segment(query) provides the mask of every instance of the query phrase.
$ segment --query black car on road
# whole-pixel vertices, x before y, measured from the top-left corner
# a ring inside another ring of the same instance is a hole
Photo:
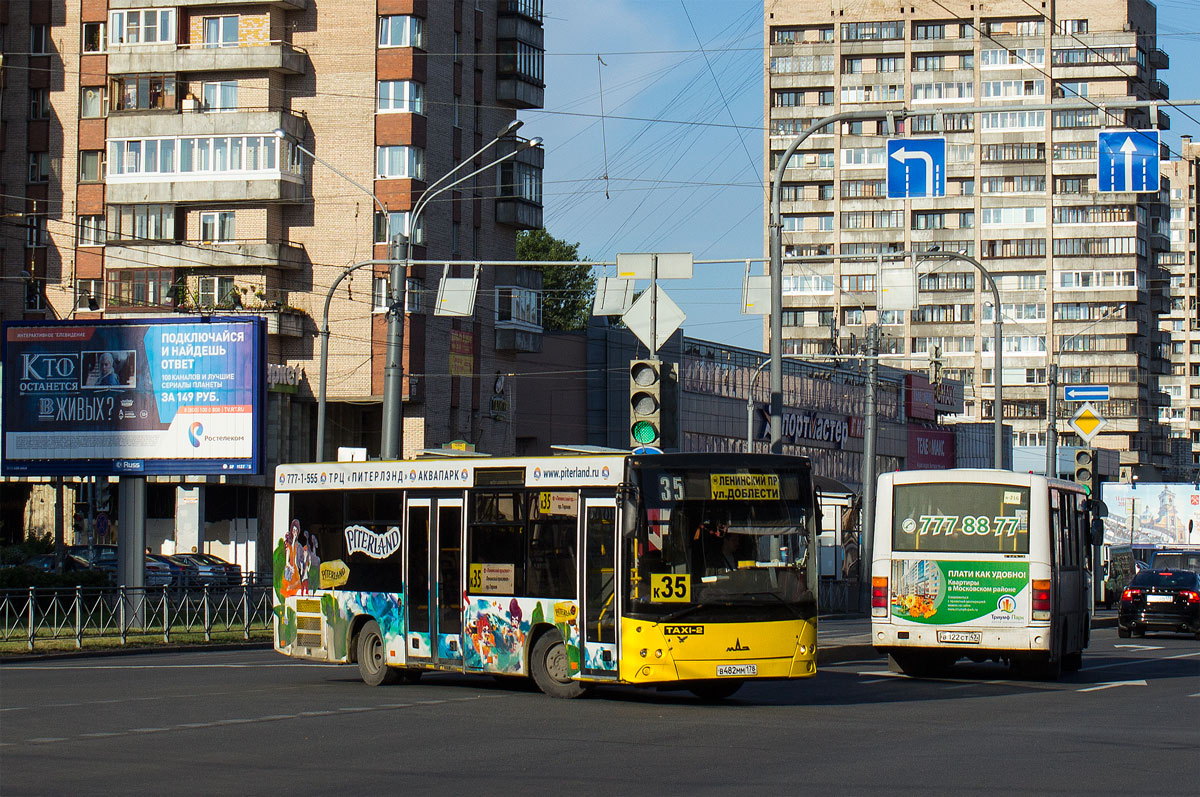
[[[1195,634],[1200,640],[1200,575],[1189,570],[1149,569],[1138,573],[1123,591],[1118,612],[1118,636],[1128,638],[1134,633],[1141,635],[1148,630],[1176,631]]]

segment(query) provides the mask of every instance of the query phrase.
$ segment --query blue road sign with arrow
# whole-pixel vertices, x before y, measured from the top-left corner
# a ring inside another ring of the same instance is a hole
[[[945,138],[908,138],[904,139],[888,139],[887,144],[887,198],[945,197],[946,143]]]
[[[1106,385],[1086,385],[1084,386],[1068,386],[1064,387],[1064,397],[1066,401],[1110,401],[1110,386]]]
[[[1129,130],[1103,131],[1098,133],[1097,164],[1098,191],[1103,192],[1157,192],[1159,188],[1159,161],[1160,147],[1158,130],[1141,131]]]

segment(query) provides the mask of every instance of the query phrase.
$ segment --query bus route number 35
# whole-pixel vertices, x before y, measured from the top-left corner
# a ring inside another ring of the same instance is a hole
[[[651,602],[690,602],[690,576],[686,574],[660,573],[651,575],[650,579],[651,587]]]

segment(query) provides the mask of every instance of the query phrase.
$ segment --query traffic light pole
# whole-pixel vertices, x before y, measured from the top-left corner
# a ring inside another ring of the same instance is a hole
[[[1058,365],[1052,360],[1048,367],[1047,379],[1048,383],[1047,410],[1046,476],[1057,478],[1058,474],[1057,463],[1057,391]]]
[[[860,537],[859,576],[860,606],[869,608],[873,551],[873,537],[875,513],[876,451],[878,424],[876,397],[878,382],[878,363],[880,332],[879,324],[872,324],[867,331],[867,348],[866,357],[867,377],[862,472],[862,512]]]

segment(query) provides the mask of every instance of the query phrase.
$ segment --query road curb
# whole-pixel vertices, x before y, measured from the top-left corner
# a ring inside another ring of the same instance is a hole
[[[269,649],[273,647],[273,643],[269,641],[252,641],[237,643],[192,644],[184,645],[178,644],[150,645],[139,647],[110,648],[91,650],[40,652],[0,655],[0,665],[22,662],[62,659],[105,657],[155,653],[174,653],[203,651],[222,652],[250,649]]]

